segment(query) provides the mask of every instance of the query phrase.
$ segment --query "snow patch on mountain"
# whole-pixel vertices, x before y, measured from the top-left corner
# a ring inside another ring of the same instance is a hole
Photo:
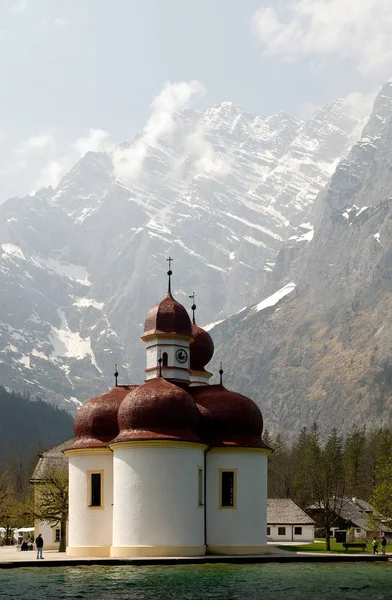
[[[97,302],[96,300],[89,298],[80,298],[74,302],[73,305],[79,308],[85,308],[92,307],[98,310],[102,310],[105,303],[101,302]]]
[[[290,282],[279,290],[250,309],[249,314],[245,318],[254,313],[260,312],[265,309],[276,305],[280,300],[289,294],[295,289],[296,285],[294,282]]]
[[[88,276],[87,269],[81,265],[77,265],[65,262],[62,262],[52,258],[48,258],[36,255],[32,255],[31,260],[37,266],[54,272],[60,276],[64,276],[85,286],[91,286]]]
[[[3,252],[1,256],[1,258],[15,257],[16,258],[23,260],[25,260],[25,256],[23,252],[20,247],[13,244],[7,243],[0,246]]]
[[[50,336],[50,340],[53,349],[51,355],[52,358],[75,358],[80,360],[86,357],[89,357],[92,363],[100,373],[101,372],[96,362],[93,350],[92,349],[90,336],[82,338],[79,332],[72,331],[68,325],[64,312],[59,308],[57,312],[61,322],[61,326],[58,328],[52,326],[52,330]]]

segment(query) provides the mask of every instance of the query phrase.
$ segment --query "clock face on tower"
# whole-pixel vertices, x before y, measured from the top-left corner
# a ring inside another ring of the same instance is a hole
[[[186,362],[188,358],[188,354],[187,354],[186,350],[180,348],[176,351],[175,356],[177,361],[182,364]]]

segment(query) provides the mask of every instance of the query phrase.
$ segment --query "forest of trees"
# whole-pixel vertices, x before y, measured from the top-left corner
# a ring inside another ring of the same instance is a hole
[[[352,428],[345,437],[339,435],[334,428],[322,442],[318,425],[314,424],[310,430],[303,428],[294,444],[288,445],[279,437],[273,438],[266,433],[264,441],[275,450],[269,460],[268,485],[268,498],[290,498],[305,510],[312,505],[322,510],[324,517],[323,526],[327,539],[330,527],[335,519],[336,513],[340,514],[344,498],[353,497],[365,500],[373,504],[383,521],[392,526],[392,429],[368,430],[356,427]]]
[[[26,526],[34,524],[33,492],[30,480],[40,454],[73,435],[73,419],[69,414],[39,399],[32,400],[29,396],[7,391],[0,386],[0,526],[5,528]]]
[[[39,449],[39,453],[52,447],[73,435],[73,417],[65,411],[59,409],[52,405],[37,398],[33,400],[28,394],[19,394],[15,392],[9,392],[0,386],[0,471],[8,460],[17,458],[23,459],[35,449]]]

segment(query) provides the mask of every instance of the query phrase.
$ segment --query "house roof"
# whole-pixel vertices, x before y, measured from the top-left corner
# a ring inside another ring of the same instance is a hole
[[[345,521],[347,521],[348,526],[351,526],[362,529],[366,531],[374,531],[374,525],[369,524],[369,518],[375,511],[374,506],[364,500],[356,498],[342,498],[342,507],[340,513],[340,517]],[[377,529],[386,533],[392,530],[381,523],[377,525]],[[320,510],[320,507],[314,505],[308,508],[310,510]],[[339,504],[340,506],[340,499]]]
[[[374,526],[369,524],[369,517],[374,513],[374,506],[363,500],[355,498],[351,499],[345,499],[341,512],[341,516],[344,520],[349,521],[356,527],[369,531],[373,531]],[[377,525],[377,529],[386,532],[392,531],[381,523],[382,524]]]
[[[37,483],[46,479],[51,471],[54,469],[58,470],[68,466],[68,458],[63,454],[64,450],[69,449],[75,441],[73,437],[66,440],[60,444],[40,455],[38,462],[31,478],[31,483]]]
[[[290,499],[267,499],[267,525],[278,525],[282,524],[293,525],[311,525],[315,524],[315,521]]]

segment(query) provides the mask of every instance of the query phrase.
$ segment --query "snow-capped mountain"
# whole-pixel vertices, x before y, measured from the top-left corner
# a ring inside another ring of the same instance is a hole
[[[143,165],[134,173],[140,157],[140,136],[110,152],[88,152],[61,181],[56,189],[39,190],[33,197],[11,199],[0,206],[0,283],[2,291],[0,310],[0,384],[41,394],[47,401],[73,406],[111,384],[114,363],[119,363],[120,381],[142,381],[144,357],[143,346],[138,340],[147,309],[164,295],[166,286],[166,256],[174,257],[174,294],[185,305],[194,290],[200,324],[220,320],[260,301],[270,290],[276,258],[286,243],[297,248],[307,244],[314,233],[308,214],[313,201],[328,181],[340,159],[346,155],[360,134],[361,125],[342,100],[319,108],[305,123],[282,114],[265,117],[253,117],[229,102],[204,110],[185,110],[176,116],[170,134],[143,146]]]
[[[333,425],[344,433],[354,426],[372,428],[392,425],[392,208],[392,80],[385,85],[376,99],[372,114],[359,141],[339,164],[327,187],[314,202],[311,217],[315,225],[313,240],[302,249],[300,259],[285,272],[285,287],[282,280],[269,300],[234,316],[213,328],[211,333],[216,342],[216,353],[225,365],[231,365],[239,355],[242,361],[237,370],[227,369],[226,382],[256,399],[263,408],[269,430],[294,438],[304,425],[310,427],[315,420],[326,433]]]

